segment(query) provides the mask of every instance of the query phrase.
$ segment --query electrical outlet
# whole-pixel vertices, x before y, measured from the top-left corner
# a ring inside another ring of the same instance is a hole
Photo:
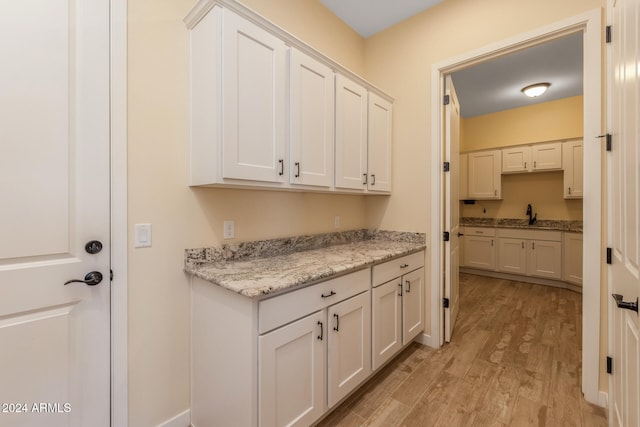
[[[225,220],[223,226],[223,235],[224,239],[231,239],[235,238],[235,222],[232,220]]]
[[[336,228],[340,228],[341,226],[341,217],[338,215],[336,215],[334,219],[334,227]]]

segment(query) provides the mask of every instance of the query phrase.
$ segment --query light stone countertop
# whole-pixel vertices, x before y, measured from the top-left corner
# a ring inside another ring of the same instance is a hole
[[[270,243],[260,242],[260,247],[263,252],[255,256],[245,256],[235,259],[225,259],[223,247],[220,256],[202,255],[209,248],[198,250],[186,250],[185,272],[245,296],[253,298],[258,298],[362,269],[374,264],[426,249],[424,234],[387,232],[370,234],[366,232],[364,236],[355,236],[366,240],[357,240],[344,243],[298,251],[290,252],[280,250],[281,253],[271,256],[265,256],[264,249]],[[275,241],[275,247],[282,248],[281,239]]]
[[[555,220],[537,220],[533,225],[529,225],[528,219],[498,218],[486,218],[464,217],[460,219],[460,226],[503,228],[530,229],[535,230],[549,230],[564,231],[582,233],[583,227],[583,221]]]

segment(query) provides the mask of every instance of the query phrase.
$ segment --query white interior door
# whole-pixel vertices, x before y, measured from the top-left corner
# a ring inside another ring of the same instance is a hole
[[[450,76],[445,76],[445,92],[449,97],[449,102],[445,107],[445,157],[449,163],[449,172],[445,172],[445,225],[444,229],[449,231],[449,242],[445,242],[445,298],[449,300],[448,308],[445,308],[445,341],[450,342],[454,329],[459,307],[459,244],[458,240],[459,224],[459,165],[460,111],[458,99]]]
[[[640,113],[640,45],[638,29],[640,18],[640,0],[614,0],[612,4],[612,65],[611,124],[614,143],[608,167],[609,197],[609,238],[612,251],[612,264],[609,269],[609,284],[612,296],[609,303],[611,327],[610,350],[613,360],[612,377],[609,388],[610,422],[616,426],[640,426],[640,323],[637,304],[640,293],[640,211],[637,203],[640,198],[640,178],[638,166],[640,162],[640,127],[638,120]],[[618,305],[614,298],[621,299]]]
[[[36,0],[0,3],[0,58],[0,233],[0,405],[0,426],[108,426],[110,418],[110,356],[109,182],[109,0]],[[101,273],[103,281],[94,287],[79,283],[64,284],[71,279],[84,279],[89,272]],[[92,255],[84,247],[92,240],[101,242],[102,250]]]

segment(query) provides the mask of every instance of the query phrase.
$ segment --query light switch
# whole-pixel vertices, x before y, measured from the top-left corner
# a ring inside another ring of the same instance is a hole
[[[138,248],[151,247],[152,237],[151,224],[147,223],[148,224],[135,224],[135,232],[134,247]]]

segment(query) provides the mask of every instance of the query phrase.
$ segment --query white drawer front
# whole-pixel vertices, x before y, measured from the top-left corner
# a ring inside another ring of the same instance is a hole
[[[465,227],[465,233],[463,233],[467,235],[486,236],[495,237],[496,232],[495,228],[475,227],[467,227],[469,226]]]
[[[561,242],[562,233],[561,231],[549,230],[516,229],[515,229],[499,229],[499,237],[522,239],[531,240],[537,240],[554,241]]]
[[[408,255],[377,265],[373,267],[372,279],[373,287],[378,286],[402,275],[410,272],[424,266],[424,250],[416,253]]]
[[[322,282],[259,302],[258,308],[259,326],[259,335],[285,324],[365,291],[370,288],[370,268],[362,270]]]

